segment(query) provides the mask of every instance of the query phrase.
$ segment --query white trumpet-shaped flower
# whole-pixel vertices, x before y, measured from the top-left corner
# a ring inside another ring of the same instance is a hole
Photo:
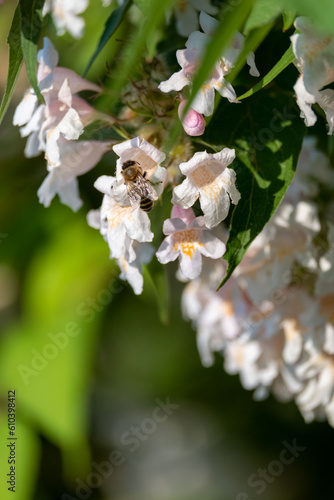
[[[122,166],[128,161],[132,161],[136,163],[145,179],[155,192],[154,199],[158,199],[164,189],[167,178],[167,172],[165,168],[160,166],[160,163],[164,161],[165,157],[164,153],[160,151],[144,139],[136,137],[132,139],[113,146],[113,150],[119,157],[116,163],[116,178],[113,187],[116,201],[122,205],[130,203],[128,192],[128,187],[124,179],[122,171]]]
[[[230,199],[233,204],[237,204],[240,198],[240,194],[235,185],[236,179],[235,171],[227,167],[235,159],[235,151],[225,147],[222,151],[214,154],[210,154],[206,152],[198,152],[187,162],[180,164],[180,170],[186,177],[182,184],[174,188],[172,202],[177,205],[183,208],[190,208],[199,197],[200,204],[204,214],[205,223],[208,228],[212,228],[216,226],[227,217],[230,206]]]
[[[147,214],[139,208],[133,209],[130,204],[124,206],[119,204],[116,200],[114,194],[113,185],[116,179],[111,176],[102,176],[97,179],[94,185],[98,190],[104,194],[101,209],[97,211],[94,210],[88,213],[88,221],[89,225],[99,230],[109,245],[110,251],[110,258],[123,258],[125,250],[129,251],[129,245],[126,244],[127,238],[140,242],[151,242],[153,239],[153,234],[150,229],[150,220]]]
[[[164,222],[163,231],[166,237],[159,248],[156,254],[159,261],[164,264],[173,261],[179,258],[181,272],[185,278],[194,279],[200,275],[202,267],[202,256],[218,259],[222,256],[226,249],[225,244],[209,231],[205,224],[204,217],[196,217],[191,209],[184,210],[174,205],[172,212],[172,217]]]

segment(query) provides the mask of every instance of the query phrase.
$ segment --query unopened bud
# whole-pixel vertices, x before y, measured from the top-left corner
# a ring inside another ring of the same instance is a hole
[[[188,101],[184,100],[180,104],[178,110],[178,114],[182,122],[183,127],[186,133],[191,136],[199,136],[203,134],[205,130],[206,123],[203,115],[202,115],[190,107],[184,118],[182,118],[183,111]]]

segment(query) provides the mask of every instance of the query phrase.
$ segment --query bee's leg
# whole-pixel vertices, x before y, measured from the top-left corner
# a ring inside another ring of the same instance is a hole
[[[143,178],[146,178],[147,171],[145,170],[143,174],[142,173]]]

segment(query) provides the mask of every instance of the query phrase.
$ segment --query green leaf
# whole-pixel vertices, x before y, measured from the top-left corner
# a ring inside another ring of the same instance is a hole
[[[0,111],[0,125],[7,110],[13,94],[16,83],[21,67],[23,59],[20,36],[21,19],[19,6],[17,6],[14,15],[11,28],[8,37],[7,42],[9,45],[9,62],[7,80],[4,94],[1,102]]]
[[[124,289],[126,285],[118,279],[119,272],[115,264],[108,259],[108,247],[98,232],[87,226],[86,217],[77,214],[66,221],[61,218],[62,209],[51,207],[48,219],[50,235],[32,259],[25,275],[22,305],[20,321],[6,329],[0,338],[0,395],[11,386],[18,391],[21,413],[31,420],[40,433],[61,448],[73,474],[82,475],[89,465],[87,446],[88,415],[84,410],[87,404],[87,388],[90,382],[96,344],[99,333],[99,324],[113,297]]]
[[[145,15],[149,15],[150,12],[153,4],[156,0],[134,0],[134,2],[138,7]]]
[[[123,140],[123,137],[119,134],[117,132],[109,123],[101,120],[97,120],[90,124],[85,127],[83,132],[78,140],[81,141],[108,141],[113,139],[118,141]]]
[[[238,97],[238,101],[244,99],[253,95],[267,85],[290,64],[295,60],[295,56],[292,49],[291,45],[288,50],[284,53],[282,57],[278,62],[260,82],[259,82],[247,92]]]
[[[246,36],[253,29],[270,23],[276,19],[280,14],[282,9],[282,5],[278,1],[274,2],[271,0],[258,0],[254,5],[253,9],[246,22],[243,32]]]
[[[38,431],[66,452],[70,448],[82,448],[75,466],[84,468],[88,457],[83,455],[87,430],[87,417],[82,410],[85,404],[85,398],[86,388],[88,383],[95,343],[96,322],[85,324],[84,319],[73,314],[72,317],[49,317],[48,322],[33,322],[23,321],[12,326],[5,331],[1,342],[0,365],[0,393],[3,394],[6,389],[13,387],[19,396],[18,405],[23,416],[31,421]],[[13,353],[11,365],[9,353]]]
[[[236,149],[237,161],[231,166],[235,169],[237,176],[237,185],[242,197],[233,212],[227,248],[224,258],[228,263],[226,275],[220,286],[224,284],[241,261],[247,249],[256,236],[260,233],[275,211],[282,199],[293,177],[302,143],[305,127],[295,106],[295,102],[292,97],[280,96],[273,98],[268,92],[264,92],[255,98],[238,105],[232,105],[223,100],[213,118],[203,137],[206,142],[220,149],[225,146]]]
[[[299,16],[306,16],[310,18],[314,24],[317,29],[324,33],[329,33],[334,34],[334,25],[333,21],[334,17],[334,2],[331,0],[280,0],[283,5],[283,10],[289,9],[293,9],[297,12]]]
[[[169,288],[165,268],[158,268],[154,264],[149,266],[142,265],[144,281],[144,287],[143,298],[149,297],[150,301],[156,304],[159,317],[160,320],[163,325],[167,325],[169,321]]]
[[[52,316],[76,315],[76,309],[90,294],[95,293],[101,288],[101,283],[116,280],[118,275],[115,264],[108,259],[108,248],[104,240],[100,238],[98,232],[88,227],[85,217],[78,217],[66,226],[56,226],[52,239],[49,246],[41,247],[36,257],[32,262],[26,276],[28,284],[23,300],[24,307],[28,316],[35,321],[47,323]],[[49,215],[49,223],[52,228],[51,218],[53,214],[59,215],[55,208]],[[85,250],[82,249],[82,242],[85,242]]]
[[[0,449],[0,466],[2,471],[6,471],[6,474],[10,472],[10,465],[15,466],[15,478],[16,482],[15,487],[15,493],[7,490],[11,485],[6,482],[11,478],[4,476],[0,483],[0,499],[6,499],[15,498],[15,500],[33,500],[35,497],[36,482],[38,478],[40,458],[41,456],[41,446],[39,438],[33,430],[23,420],[23,415],[20,404],[20,394],[11,383],[1,393],[3,404],[6,404],[8,396],[8,390],[15,390],[16,416],[15,428],[16,446],[16,463],[9,465],[8,462],[9,450],[11,449],[6,446],[10,441],[5,441],[6,437],[10,438],[8,431],[7,413],[3,412],[2,418],[0,424],[0,433],[3,445]]]
[[[295,19],[297,14],[296,10],[288,6],[287,6],[282,14],[283,16],[283,31],[285,31],[289,29],[292,25]]]
[[[29,81],[40,101],[44,103],[44,99],[38,87],[36,66],[37,60],[37,47],[43,22],[42,11],[44,3],[44,0],[20,0],[19,2],[21,13],[21,44],[24,58],[26,65],[26,69]]]
[[[102,35],[99,41],[98,45],[87,66],[83,74],[84,77],[89,70],[96,58],[107,43],[115,32],[123,20],[125,16],[127,11],[132,4],[132,0],[126,0],[125,2],[113,11],[106,22]]]

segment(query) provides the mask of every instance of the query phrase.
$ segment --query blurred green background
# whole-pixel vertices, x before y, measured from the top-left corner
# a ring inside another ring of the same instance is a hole
[[[44,157],[27,160],[23,155],[25,141],[12,123],[13,112],[28,85],[23,69],[11,107],[0,129],[0,326],[0,395],[1,399],[0,444],[0,498],[13,498],[4,478],[8,471],[7,390],[16,390],[17,430],[17,452],[16,500],[96,499],[105,500],[231,500],[249,500],[259,497],[274,500],[310,500],[333,497],[331,446],[334,442],[333,429],[326,423],[305,424],[294,403],[283,405],[272,398],[260,403],[254,402],[252,394],[242,389],[238,378],[224,373],[220,356],[212,368],[202,368],[197,351],[195,333],[181,317],[180,300],[183,285],[174,280],[175,267],[169,268],[167,278],[170,299],[167,322],[163,324],[153,289],[146,283],[143,295],[136,298],[129,286],[118,278],[118,270],[108,257],[109,250],[99,233],[86,225],[86,213],[101,204],[101,195],[91,187],[98,175],[113,173],[113,155],[107,155],[95,169],[79,179],[84,206],[76,215],[56,199],[48,210],[39,204],[36,192],[46,174]],[[99,38],[101,28],[112,7],[104,9],[99,0],[93,0],[85,15],[87,31],[83,40],[76,41],[67,36],[57,39],[51,25],[45,29],[60,52],[60,64],[82,72]],[[248,484],[249,477],[278,459],[286,441],[291,444],[295,441],[306,449],[270,481],[263,478],[264,490],[258,483]],[[3,94],[7,68],[7,49],[5,41],[15,4],[9,1],[0,8],[0,87]],[[106,46],[87,76],[97,82],[105,69],[105,61],[111,58],[111,46]],[[158,401],[178,405],[167,413],[157,409]]]

